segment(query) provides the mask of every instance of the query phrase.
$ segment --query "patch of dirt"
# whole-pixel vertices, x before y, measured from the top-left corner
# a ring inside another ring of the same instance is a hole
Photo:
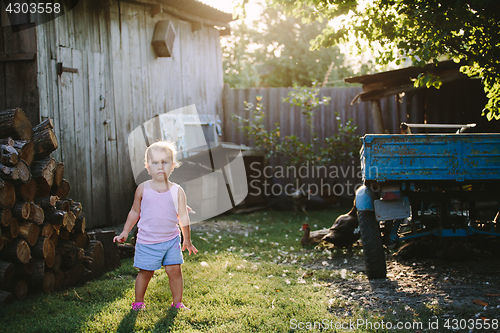
[[[330,310],[340,316],[348,316],[352,314],[352,308],[362,306],[372,311],[384,313],[403,306],[407,311],[424,306],[436,306],[446,309],[445,317],[459,314],[465,310],[481,316],[500,319],[500,259],[490,255],[477,255],[464,261],[448,261],[436,258],[428,259],[413,259],[407,260],[388,254],[386,255],[387,273],[387,279],[368,280],[365,274],[365,266],[363,254],[359,254],[359,249],[356,245],[357,250],[351,252],[339,250],[329,259],[326,255],[302,266],[309,271],[313,270],[328,269],[343,277],[327,283],[327,297],[336,301]],[[192,230],[196,232],[206,232],[215,233],[224,232],[235,233],[244,235],[254,231],[253,227],[233,221],[218,220],[191,225]],[[480,300],[489,304],[486,306],[474,304],[473,300]]]
[[[356,304],[382,313],[402,305],[408,310],[413,309],[426,305],[436,305],[442,308],[455,309],[464,307],[470,310],[492,318],[500,318],[500,260],[495,258],[481,257],[462,262],[453,262],[437,259],[403,260],[391,255],[386,255],[387,271],[387,279],[368,280],[364,274],[365,268],[363,255],[349,253],[342,255],[338,254],[331,259],[325,261],[330,265],[325,267],[324,259],[304,266],[309,269],[318,269],[325,268],[337,270],[345,269],[347,273],[345,278],[331,282],[326,296],[340,301],[341,306],[332,306],[332,311],[340,315],[350,315],[350,304]],[[488,303],[486,307],[472,303],[475,299]]]

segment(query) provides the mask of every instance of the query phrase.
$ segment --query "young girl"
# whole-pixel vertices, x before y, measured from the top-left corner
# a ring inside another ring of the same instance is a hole
[[[173,299],[171,307],[180,308],[186,308],[182,302],[183,286],[183,279],[180,265],[183,261],[182,251],[188,249],[189,255],[197,253],[197,249],[192,245],[190,237],[190,230],[186,196],[182,188],[178,185],[169,181],[169,176],[178,163],[174,144],[167,142],[156,142],[147,148],[145,155],[145,166],[153,179],[140,184],[135,193],[134,201],[121,234],[115,237],[113,241],[124,242],[134,225],[138,220],[138,232],[135,249],[134,266],[140,270],[136,279],[135,288],[135,302],[131,304],[133,310],[145,309],[144,296],[149,282],[156,270],[164,266],[169,279],[169,284]],[[180,235],[178,224],[180,224],[183,236],[182,250],[180,244]]]

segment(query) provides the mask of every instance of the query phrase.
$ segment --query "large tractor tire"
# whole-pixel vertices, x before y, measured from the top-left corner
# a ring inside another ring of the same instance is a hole
[[[366,272],[369,279],[385,278],[387,273],[385,255],[379,224],[375,218],[375,213],[372,211],[358,211],[358,218],[361,234],[361,238],[365,260]]]

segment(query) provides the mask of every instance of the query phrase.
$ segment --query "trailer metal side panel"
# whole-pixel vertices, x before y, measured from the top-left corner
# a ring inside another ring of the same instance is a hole
[[[477,180],[500,180],[500,134],[431,134],[409,135],[383,135],[369,134],[362,137],[363,145],[361,152],[361,165],[364,180],[382,181],[393,180],[454,180],[459,182]]]

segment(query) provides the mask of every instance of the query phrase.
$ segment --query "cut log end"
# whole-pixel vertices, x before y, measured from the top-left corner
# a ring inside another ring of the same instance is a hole
[[[24,239],[16,238],[6,245],[4,249],[1,253],[2,257],[5,261],[12,262],[28,263],[31,255],[31,251],[29,245]]]
[[[19,182],[20,181],[23,183],[27,183],[31,178],[31,173],[30,168],[26,162],[24,160],[20,159],[17,163],[15,168],[17,169]]]
[[[19,139],[27,141],[31,141],[32,137],[32,128],[31,123],[23,110],[18,108],[0,112],[0,136],[2,137],[11,136],[15,139]]]
[[[29,202],[24,202],[20,201],[15,203],[14,207],[12,209],[12,214],[15,218],[22,219],[29,219],[31,207]]]
[[[13,283],[13,284],[10,289],[11,289],[17,299],[20,300],[24,299],[28,293],[28,287],[26,282],[22,280],[20,280]]]
[[[37,181],[38,186],[42,186],[46,185],[51,186],[53,185],[54,170],[56,166],[56,162],[53,158],[49,157],[44,159],[35,161],[31,167],[31,171],[34,177]],[[40,178],[46,181],[42,182]]]
[[[54,124],[52,119],[51,118],[47,118],[47,119],[43,121],[37,125],[32,129],[33,133],[41,132],[42,131],[48,129],[52,129],[54,128]]]
[[[36,243],[33,247],[33,255],[35,258],[44,259],[48,257],[49,256],[55,256],[55,248],[53,244],[49,238],[42,236],[40,237],[39,237]]]
[[[38,205],[44,209],[54,209],[58,198],[57,196],[46,196],[44,197],[35,198],[34,200],[34,203]]]
[[[92,258],[92,262],[86,267],[93,272],[94,278],[98,278],[103,274],[104,268],[104,253],[102,243],[99,241],[90,241],[87,246],[85,250],[86,255],[90,256]]]
[[[54,151],[58,148],[58,143],[57,138],[55,134],[52,129],[48,128],[39,132],[36,132],[33,138],[35,153],[35,159],[41,159],[47,157]]]
[[[18,224],[18,228],[19,230],[18,234],[27,241],[30,246],[34,246],[36,243],[38,239],[40,232],[40,228],[37,224],[27,221],[23,221]]]
[[[58,196],[61,199],[65,199],[68,195],[70,191],[71,187],[69,183],[66,179],[63,179],[60,186],[54,185],[51,189],[51,194],[54,195]]]
[[[12,213],[10,209],[1,209],[0,207],[0,225],[5,227],[10,225],[12,218]]]
[[[12,208],[16,202],[15,189],[14,185],[10,182],[6,181],[2,181],[0,178],[0,205],[7,208]]]
[[[58,186],[61,186],[63,180],[64,174],[64,164],[61,162],[57,162],[56,165],[56,167],[54,171],[54,181],[53,183]]]
[[[39,206],[33,203],[30,203],[30,215],[29,219],[40,225],[43,224],[44,220],[44,213],[43,209]]]
[[[17,247],[17,256],[20,262],[23,263],[28,263],[29,260],[31,255],[31,251],[29,245],[26,241],[20,241]]]
[[[34,143],[31,141],[27,142],[22,140],[16,140],[14,146],[17,150],[18,151],[19,159],[21,159],[25,161],[28,165],[29,166],[31,165],[34,159],[35,154],[34,147]]]
[[[57,225],[64,226],[67,224],[67,220],[68,216],[67,217],[67,212],[60,210],[58,210],[48,209],[44,211],[45,221],[53,225]]]

